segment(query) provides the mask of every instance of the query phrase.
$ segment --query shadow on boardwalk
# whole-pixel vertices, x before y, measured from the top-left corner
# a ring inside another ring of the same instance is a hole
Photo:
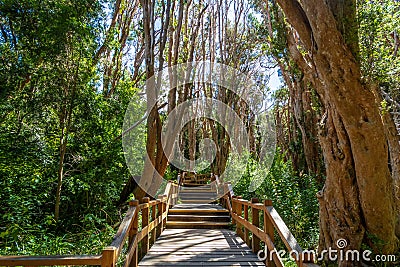
[[[250,249],[241,238],[237,237],[233,231],[222,229],[166,229],[151,248],[148,253],[139,264],[139,266],[173,266],[177,265],[182,266],[265,266]]]

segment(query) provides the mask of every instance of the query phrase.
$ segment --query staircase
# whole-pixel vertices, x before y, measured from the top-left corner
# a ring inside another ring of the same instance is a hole
[[[205,204],[214,202],[217,198],[217,194],[216,190],[211,187],[211,185],[200,185],[202,186],[190,187],[185,186],[180,188],[179,192],[179,196],[178,203],[187,204]]]
[[[217,200],[217,192],[209,185],[202,185],[204,186],[192,187],[182,187],[179,192],[179,197],[178,204],[169,209],[167,221],[167,228],[174,229],[214,229],[227,228],[230,224],[230,215],[228,210],[223,208],[217,204],[211,204]]]
[[[229,211],[216,204],[178,204],[169,210],[167,222],[167,228],[174,229],[214,229],[227,228],[230,224],[230,220]]]

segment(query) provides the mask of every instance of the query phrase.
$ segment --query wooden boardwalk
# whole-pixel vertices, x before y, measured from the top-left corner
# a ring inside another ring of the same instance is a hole
[[[125,258],[124,266],[163,266],[168,267],[175,266],[270,266],[285,267],[278,254],[273,254],[273,259],[267,259],[266,265],[251,251],[257,252],[263,245],[271,251],[275,249],[275,230],[288,251],[294,251],[303,256],[296,261],[297,267],[318,267],[314,262],[313,255],[302,255],[303,251],[290,231],[269,200],[265,200],[260,204],[256,198],[248,201],[234,195],[231,185],[227,183],[223,184],[225,194],[219,200],[220,205],[214,203],[215,192],[220,190],[216,187],[203,185],[199,188],[180,188],[180,184],[169,182],[166,187],[164,194],[159,196],[157,200],[151,200],[147,197],[129,202],[129,208],[110,245],[104,248],[100,255],[65,255],[43,256],[0,256],[0,266],[80,266],[84,265],[108,267],[117,266],[118,259],[124,254]],[[236,232],[229,230],[232,222],[236,226]],[[142,261],[138,263],[138,256],[145,254]],[[243,240],[247,241],[252,246],[251,250]],[[148,252],[147,248],[155,240],[154,244]],[[260,227],[262,220],[263,220],[262,230]]]
[[[143,267],[154,266],[165,266],[165,267],[178,265],[181,266],[265,266],[244,242],[241,238],[237,237],[233,231],[225,229],[166,229],[157,240],[146,255],[138,265]]]

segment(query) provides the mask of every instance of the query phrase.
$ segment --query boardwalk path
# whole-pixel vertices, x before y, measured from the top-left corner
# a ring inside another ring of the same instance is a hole
[[[138,265],[141,266],[173,266],[177,265],[184,266],[265,266],[249,248],[242,239],[236,237],[234,231],[223,229],[166,229],[151,248],[149,252]]]
[[[139,264],[139,266],[173,266],[177,265],[182,266],[265,266],[249,248],[240,237],[237,237],[233,231],[223,228],[228,228],[229,224],[229,213],[219,205],[211,204],[179,204],[170,209],[168,218],[167,228],[157,240],[148,253]]]

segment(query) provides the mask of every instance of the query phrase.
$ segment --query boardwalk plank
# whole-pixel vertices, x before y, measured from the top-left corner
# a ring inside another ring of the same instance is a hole
[[[138,265],[143,267],[156,266],[204,266],[265,266],[249,248],[242,239],[236,236],[234,232],[226,229],[166,229],[159,238],[146,256],[142,260]]]

